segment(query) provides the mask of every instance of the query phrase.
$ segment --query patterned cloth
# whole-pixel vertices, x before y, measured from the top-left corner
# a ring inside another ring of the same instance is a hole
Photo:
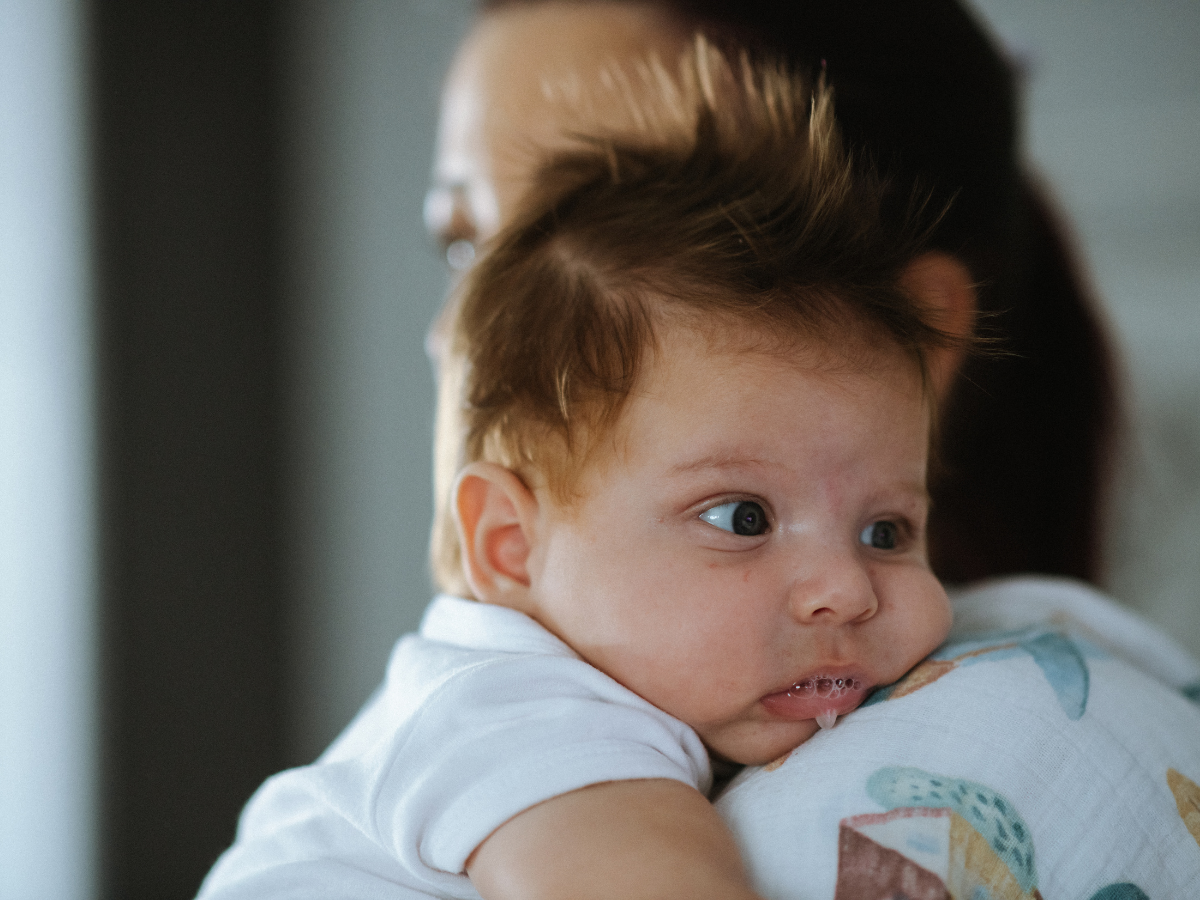
[[[975,589],[956,598],[957,626],[948,643],[896,684],[875,693],[864,706],[770,766],[746,771],[727,788],[716,806],[734,830],[753,878],[766,897],[794,900],[885,900],[893,898],[952,900],[1118,900],[1200,898],[1200,704],[1200,667],[1170,639],[1102,596],[1075,583],[1042,579],[1011,579]]]

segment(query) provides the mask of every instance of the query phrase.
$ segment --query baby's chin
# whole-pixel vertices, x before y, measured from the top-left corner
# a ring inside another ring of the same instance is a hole
[[[711,739],[701,736],[715,761],[747,766],[764,766],[786,756],[793,750],[813,737],[822,728],[814,719],[782,723],[774,723],[756,734],[732,734],[715,736]]]

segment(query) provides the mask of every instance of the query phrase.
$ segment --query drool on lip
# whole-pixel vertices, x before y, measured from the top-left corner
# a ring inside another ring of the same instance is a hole
[[[787,692],[788,696],[800,699],[816,698],[835,699],[850,691],[863,691],[863,684],[855,678],[826,676],[822,675],[808,678],[793,685]]]
[[[868,685],[858,678],[850,675],[837,675],[821,673],[796,682],[787,689],[764,697],[762,702],[770,713],[785,719],[795,721],[809,719],[814,720],[822,728],[832,728],[838,716],[844,715],[854,709],[865,699]]]

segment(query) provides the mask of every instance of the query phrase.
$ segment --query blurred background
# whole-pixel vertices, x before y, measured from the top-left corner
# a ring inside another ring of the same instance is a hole
[[[190,898],[217,854],[231,841],[238,809],[267,774],[314,758],[379,683],[392,641],[416,625],[431,590],[424,559],[429,521],[433,383],[422,340],[448,279],[420,224],[441,75],[471,15],[467,0],[212,0],[202,3],[101,0],[0,0],[0,900]],[[1029,155],[1072,220],[1077,244],[1121,346],[1131,415],[1112,520],[1109,589],[1200,653],[1200,62],[1200,5],[1192,0],[971,0],[1025,72]]]

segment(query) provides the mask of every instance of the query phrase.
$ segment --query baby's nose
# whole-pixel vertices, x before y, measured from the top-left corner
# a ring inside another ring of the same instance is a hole
[[[792,592],[791,611],[795,619],[804,624],[837,625],[869,619],[879,607],[870,577],[861,566],[845,560],[832,560],[808,577],[797,580]]]

